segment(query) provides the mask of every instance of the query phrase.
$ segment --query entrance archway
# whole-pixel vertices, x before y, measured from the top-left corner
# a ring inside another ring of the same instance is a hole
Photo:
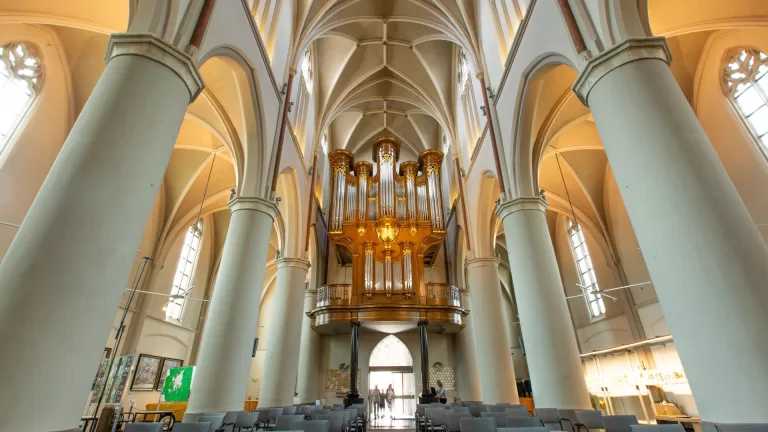
[[[376,384],[383,394],[391,384],[395,394],[392,407],[388,407],[383,411],[383,415],[397,419],[412,419],[415,412],[415,380],[413,370],[413,359],[408,348],[400,339],[393,335],[388,335],[379,342],[374,348],[369,359],[369,386],[372,390]],[[374,411],[370,410],[372,416]]]

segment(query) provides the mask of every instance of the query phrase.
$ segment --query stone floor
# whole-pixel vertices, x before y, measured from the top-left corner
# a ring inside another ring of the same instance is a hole
[[[369,429],[374,429],[378,431],[397,430],[397,431],[408,430],[415,430],[415,421],[412,419],[393,419],[387,416],[383,418],[374,418],[369,420]]]

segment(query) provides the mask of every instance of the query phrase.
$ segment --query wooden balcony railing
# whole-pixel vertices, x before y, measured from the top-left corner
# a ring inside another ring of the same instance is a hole
[[[451,306],[460,307],[461,306],[459,289],[456,287],[451,285],[440,283],[426,283],[427,293],[427,304],[430,305]]]
[[[317,291],[317,301],[316,306],[321,307],[335,305],[349,305],[351,296],[351,284],[334,284],[319,287]]]

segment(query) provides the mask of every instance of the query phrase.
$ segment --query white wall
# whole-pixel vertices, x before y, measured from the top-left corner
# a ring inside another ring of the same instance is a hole
[[[321,369],[325,371],[329,369],[337,369],[341,363],[350,364],[350,334],[343,334],[334,336],[323,336],[321,342],[322,364]],[[387,334],[370,332],[362,327],[359,339],[359,354],[360,392],[362,397],[366,397],[368,392],[368,378],[369,370],[368,363],[372,352],[375,347]],[[430,366],[436,362],[441,362],[446,367],[454,367],[453,337],[449,336],[431,333],[428,335],[429,349],[429,360]],[[421,359],[419,333],[415,331],[395,335],[404,343],[409,350],[413,359],[415,388],[414,393],[417,397],[421,391],[421,378],[420,363]],[[334,392],[326,392],[327,404],[342,403],[344,397],[337,397]],[[449,391],[449,400],[456,396],[455,392]],[[320,384],[324,387],[327,381],[323,380]]]

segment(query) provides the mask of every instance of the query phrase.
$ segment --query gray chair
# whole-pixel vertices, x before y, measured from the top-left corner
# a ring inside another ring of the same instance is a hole
[[[286,406],[288,407],[284,407],[283,410],[282,415],[295,415],[297,412],[297,406]]]
[[[491,406],[492,413],[493,412],[505,412],[506,408],[512,407],[512,404],[508,403],[497,403]]]
[[[495,421],[493,418],[489,418],[464,418],[460,419],[461,432],[496,432],[497,429]]]
[[[344,406],[343,404],[342,404],[333,404],[333,408],[342,408],[343,410]]]
[[[328,421],[328,432],[343,432],[344,421],[345,415],[339,412],[331,412],[326,415],[319,415],[317,420],[324,420]]]
[[[51,432],[81,432],[82,430],[82,429],[78,427],[79,428],[74,428],[65,430],[53,431]]]
[[[529,412],[527,407],[523,405],[514,405],[505,409],[505,413],[507,418],[520,417],[529,417]]]
[[[258,428],[258,423],[260,415],[258,412],[247,412],[243,411],[238,413],[237,417],[234,424],[233,431],[235,430],[239,432],[245,430],[252,431]]]
[[[701,422],[703,432],[764,432],[768,431],[768,423],[733,423],[729,424],[723,423]]]
[[[465,412],[451,412],[445,413],[445,423],[447,432],[461,432],[461,427],[460,420],[463,418],[472,418],[472,416],[468,410]]]
[[[575,426],[577,431],[581,430],[585,430],[587,431],[606,428],[602,418],[602,413],[594,410],[575,410],[575,419],[576,421]]]
[[[331,413],[331,410],[322,408],[317,408],[319,409],[313,409],[310,415],[312,421],[313,420],[317,420],[317,416],[322,415],[327,415]]]
[[[293,430],[292,426],[294,421],[304,420],[304,415],[279,415],[276,420],[274,426],[276,431],[286,431]]]
[[[605,426],[605,432],[630,432],[630,426],[635,425],[640,425],[635,415],[613,415],[611,416],[602,416],[602,420]]]
[[[539,417],[533,416],[531,417],[507,417],[506,422],[506,426],[511,428],[534,427],[544,427],[544,424]]]
[[[506,427],[506,412],[484,412],[486,413],[481,413],[481,417],[486,418],[493,418],[495,422],[496,427]]]
[[[496,432],[550,432],[550,429],[546,427],[507,427],[503,428],[498,428]]]
[[[576,416],[576,410],[572,409],[558,409],[558,414],[560,418],[561,429],[564,431],[576,432],[577,428],[576,425],[577,421]]]
[[[325,420],[302,420],[300,421],[295,421],[293,426],[294,430],[306,432],[328,432],[329,426],[329,422]]]
[[[222,428],[224,419],[225,413],[216,413],[214,414],[206,414],[202,416],[198,417],[196,421],[199,423],[209,423],[210,425],[209,431],[213,432]]]
[[[471,414],[469,408],[469,407],[456,406],[452,406],[451,409],[454,413],[464,413],[472,415]]]
[[[551,430],[562,430],[562,426],[560,422],[560,417],[557,408],[535,408],[534,415],[540,418],[546,428],[547,426]]]
[[[243,411],[229,411],[231,412],[226,412],[223,418],[222,425],[222,427],[226,428],[228,426],[234,426],[236,420],[238,415],[238,414]]]
[[[163,427],[164,423],[157,422],[155,423],[130,423],[126,424],[124,431],[127,432],[161,432]]]
[[[679,423],[673,423],[675,424],[647,425],[634,425],[630,426],[630,431],[633,432],[685,432],[685,428]]]
[[[470,412],[471,413],[473,417],[481,417],[480,413],[487,412],[487,406],[483,405],[473,405],[468,407]]]
[[[445,417],[446,413],[451,413],[441,408],[431,409],[431,425],[426,426],[428,431],[446,431],[446,421]]]
[[[173,432],[209,432],[214,429],[211,429],[211,423],[207,422],[198,422],[192,423],[180,423],[174,424],[173,429],[172,427]]]

